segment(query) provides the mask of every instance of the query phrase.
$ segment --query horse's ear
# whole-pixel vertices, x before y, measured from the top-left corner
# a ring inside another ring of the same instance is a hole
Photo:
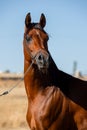
[[[31,16],[29,12],[26,16],[25,21],[25,26],[28,28],[31,22]]]
[[[41,15],[39,24],[40,24],[42,28],[44,28],[46,24],[46,19],[44,14],[42,13]]]

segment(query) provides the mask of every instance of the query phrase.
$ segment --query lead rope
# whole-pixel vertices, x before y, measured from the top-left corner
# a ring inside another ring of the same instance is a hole
[[[34,61],[32,61],[30,65],[26,71],[23,77],[13,86],[8,90],[3,92],[3,93],[0,94],[0,96],[6,95],[10,93],[13,89],[17,87],[24,78],[31,68],[33,64]]]

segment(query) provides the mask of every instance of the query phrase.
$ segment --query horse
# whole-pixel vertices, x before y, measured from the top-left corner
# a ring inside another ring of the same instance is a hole
[[[87,81],[83,81],[72,76],[58,69],[48,49],[48,44],[49,36],[45,30],[43,29],[46,25],[46,18],[44,14],[42,12],[40,19],[38,23],[35,23],[31,22],[31,16],[29,12],[26,16],[25,21],[25,27],[23,43],[24,57],[24,74],[25,74],[24,78],[24,82],[27,96],[28,100],[28,108],[26,118],[29,126],[31,130],[87,130],[87,101],[86,103],[87,95]]]

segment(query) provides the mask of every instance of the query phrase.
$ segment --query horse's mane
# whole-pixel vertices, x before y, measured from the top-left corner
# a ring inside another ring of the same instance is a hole
[[[49,72],[51,76],[51,80],[54,85],[60,88],[63,93],[68,97],[78,104],[87,109],[87,100],[86,102],[87,96],[87,81],[84,81],[75,77],[72,76],[58,69],[56,65],[51,56],[50,54],[51,62],[49,68]]]

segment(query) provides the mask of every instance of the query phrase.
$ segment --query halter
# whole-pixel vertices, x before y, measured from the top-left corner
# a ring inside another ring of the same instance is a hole
[[[26,36],[29,31],[29,30],[34,29],[38,29],[47,34],[48,35],[38,23],[34,23],[30,24],[30,25],[28,29],[24,34],[24,39],[26,39]],[[24,43],[24,47],[25,47],[28,54],[28,55],[31,57],[33,64],[36,59],[37,61],[37,56],[40,52],[41,54],[41,49],[33,56],[31,53],[30,49],[28,48],[26,42]],[[39,36],[40,37],[39,33],[37,31],[37,33]],[[48,52],[47,55],[49,55]]]
[[[37,56],[40,52],[41,54],[41,49],[33,56],[31,53],[30,49],[28,48],[26,43],[24,43],[24,46],[28,54],[31,58],[32,59],[32,63],[33,63],[37,60]],[[26,34],[24,34],[24,39],[26,36]],[[47,54],[49,55],[48,52]]]

